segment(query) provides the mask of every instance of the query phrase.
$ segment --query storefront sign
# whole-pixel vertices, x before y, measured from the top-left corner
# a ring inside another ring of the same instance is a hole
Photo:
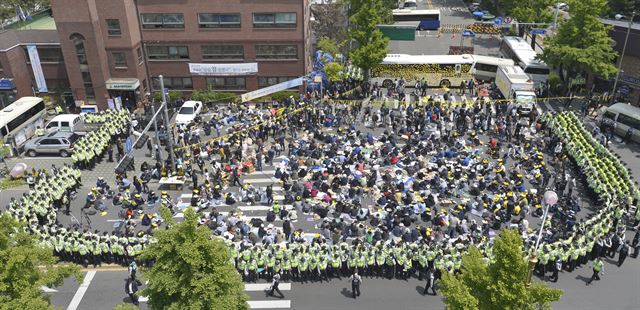
[[[260,89],[247,93],[241,95],[242,102],[245,102],[274,93],[280,91],[299,86],[303,84],[304,78],[300,77],[292,80],[277,84],[264,88]]]
[[[48,91],[39,56],[36,45],[27,45],[27,49],[29,56],[37,87],[40,93],[47,93]]]
[[[205,76],[233,76],[252,75],[258,73],[258,64],[256,63],[221,64],[195,63],[189,63],[189,70],[192,75]]]
[[[105,82],[107,90],[120,90],[135,91],[140,85],[140,83],[138,79],[110,79]]]
[[[12,80],[8,79],[0,79],[0,90],[13,90],[15,87]]]

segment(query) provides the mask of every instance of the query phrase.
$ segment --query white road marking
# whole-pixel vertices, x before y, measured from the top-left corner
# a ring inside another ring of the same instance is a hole
[[[244,290],[247,291],[263,291],[271,287],[271,283],[246,283],[244,286]],[[291,283],[280,283],[279,285],[279,289],[283,291],[287,291],[291,290]]]
[[[67,310],[76,310],[78,307],[92,280],[97,272],[98,271],[89,271],[85,276],[83,282],[78,289],[73,298],[71,302],[67,308]]]
[[[246,302],[249,304],[250,309],[282,309],[291,308],[291,300],[258,300],[254,301],[250,301]]]

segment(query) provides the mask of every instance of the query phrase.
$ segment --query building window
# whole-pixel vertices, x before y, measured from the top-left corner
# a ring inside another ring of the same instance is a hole
[[[143,56],[142,49],[143,48],[139,47],[136,49],[137,57],[138,64],[141,64],[143,61]]]
[[[75,48],[77,58],[80,65],[80,71],[82,78],[86,99],[94,99],[95,95],[86,55],[86,50],[84,44],[85,38],[81,34],[75,33],[68,38],[72,41]]]
[[[198,15],[198,22],[200,28],[241,28],[241,19],[239,13],[228,13],[224,14],[208,13],[202,13]]]
[[[38,46],[37,49],[39,57],[41,63],[60,63],[64,61],[63,58],[61,49],[57,47],[48,47]],[[28,55],[28,51],[26,45],[24,48],[25,55]],[[27,64],[31,63],[29,57],[26,58]]]
[[[121,31],[119,19],[106,19],[107,30],[109,36],[119,36],[121,35]]]
[[[297,77],[277,76],[261,76],[259,77],[258,78],[258,86],[261,87],[265,87],[270,86],[281,83],[291,80],[295,79]]]
[[[156,14],[142,14],[142,25],[144,29],[157,29],[161,28],[182,29],[184,28],[184,18],[183,14],[179,13],[166,13],[162,14],[158,13]]]
[[[254,28],[296,28],[296,13],[253,13],[253,24]]]
[[[203,59],[213,60],[226,59],[244,59],[244,51],[242,45],[203,45],[202,48],[202,55]]]
[[[207,77],[206,79],[207,87],[211,90],[246,90],[246,77]]]
[[[116,68],[121,67],[119,68],[126,67],[127,67],[127,63],[125,53],[123,52],[113,52],[112,54],[114,61],[114,65]]]
[[[148,46],[148,58],[152,60],[169,60],[188,59],[189,57],[188,48],[185,46]]]
[[[176,90],[182,90],[193,89],[192,78],[190,77],[163,77],[164,87],[169,89]],[[159,77],[153,77],[152,80],[154,89],[159,90],[160,86]]]
[[[297,59],[297,45],[255,45],[256,59],[264,59],[268,60],[273,59]]]

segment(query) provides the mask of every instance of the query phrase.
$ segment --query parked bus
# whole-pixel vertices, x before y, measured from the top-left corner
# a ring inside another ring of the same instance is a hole
[[[500,46],[500,51],[504,57],[513,59],[532,79],[537,84],[546,82],[550,71],[549,67],[543,62],[537,59],[536,58],[537,54],[526,40],[519,37],[505,36]]]
[[[428,86],[451,87],[451,86],[458,87],[463,81],[467,81],[473,78],[473,74],[474,58],[470,55],[424,55],[388,54],[379,65],[375,66],[371,71],[371,83],[377,82],[386,88],[394,85],[394,80],[402,78],[409,85],[413,85],[416,81],[425,80]]]
[[[502,58],[486,56],[476,55],[472,55],[475,62],[474,72],[474,76],[479,80],[491,81],[495,80],[498,69],[501,66],[514,66],[515,64],[513,60],[508,58]]]
[[[421,10],[401,9],[397,9],[392,11],[393,19],[394,22],[419,22],[419,23],[416,29],[419,30],[438,30],[440,27],[440,10]]]
[[[37,127],[43,128],[44,123],[45,105],[42,98],[34,97],[22,97],[0,111],[0,138],[6,143],[11,145],[17,149],[21,146],[34,135]]]

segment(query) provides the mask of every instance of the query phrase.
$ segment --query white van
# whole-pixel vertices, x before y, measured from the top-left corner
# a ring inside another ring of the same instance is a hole
[[[597,118],[599,124],[607,123],[614,124],[615,129],[614,133],[624,138],[629,130],[632,129],[632,141],[640,144],[640,108],[626,103],[617,103],[606,108]]]
[[[76,132],[84,130],[84,122],[82,116],[78,114],[60,114],[62,115],[55,116],[52,120],[48,122],[45,128],[47,133],[58,132]]]

